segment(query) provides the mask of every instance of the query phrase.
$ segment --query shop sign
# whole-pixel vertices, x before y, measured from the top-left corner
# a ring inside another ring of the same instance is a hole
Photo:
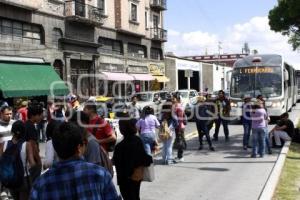
[[[177,59],[176,61],[176,65],[177,69],[182,70],[187,70],[200,71],[200,63],[191,61],[181,60]]]
[[[123,67],[124,69],[123,65],[116,64],[102,63],[100,65],[100,71],[115,72],[124,72]]]
[[[148,67],[146,66],[139,66],[129,65],[127,69],[127,73],[139,73],[144,74],[148,73]]]
[[[150,64],[149,66],[150,74],[158,76],[159,75],[165,75],[165,67],[164,65]]]

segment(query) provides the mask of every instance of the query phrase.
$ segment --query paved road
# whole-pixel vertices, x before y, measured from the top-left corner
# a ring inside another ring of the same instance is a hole
[[[152,183],[143,182],[141,189],[141,200],[148,200],[214,200],[254,200],[258,198],[268,178],[277,159],[279,150],[273,150],[273,155],[267,155],[263,158],[250,159],[250,150],[246,151],[242,149],[242,134],[243,130],[241,125],[229,125],[230,135],[230,142],[225,144],[222,126],[220,130],[220,137],[218,142],[213,144],[216,148],[215,152],[208,151],[207,144],[202,151],[197,150],[199,145],[196,134],[188,142],[188,150],[185,151],[185,162],[168,166],[160,164],[160,156],[155,156],[155,165],[156,180]],[[189,123],[186,129],[186,133],[191,133],[196,131],[195,123]],[[290,115],[294,120],[300,109],[299,103]],[[44,150],[44,145],[41,145],[41,155]],[[116,176],[113,181],[116,183]],[[271,124],[270,129],[274,126]]]
[[[250,150],[246,151],[242,149],[242,125],[230,125],[231,141],[225,144],[222,129],[221,129],[219,142],[214,144],[216,147],[216,152],[211,152],[206,149],[201,151],[197,150],[199,144],[196,138],[191,139],[188,143],[188,149],[185,153],[185,162],[170,166],[160,165],[159,155],[156,159],[157,166],[155,166],[156,178],[155,182],[151,183],[142,182],[141,191],[141,200],[156,200],[160,199],[169,200],[181,199],[180,200],[230,200],[254,200],[258,198],[268,178],[277,159],[279,150],[273,150],[273,155],[267,155],[263,158],[250,159]],[[298,105],[296,110],[290,113],[292,119],[296,119],[296,114],[299,113],[300,106]]]

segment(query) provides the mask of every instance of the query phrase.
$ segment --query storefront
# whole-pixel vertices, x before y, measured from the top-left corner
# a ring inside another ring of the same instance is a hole
[[[165,76],[165,65],[163,64],[155,64],[153,63],[149,65],[149,69],[150,73],[154,78],[155,80],[151,82],[151,90],[161,90],[166,88],[166,82],[167,84],[170,80],[169,78]]]
[[[97,78],[97,82],[96,89],[98,92],[97,96],[105,96],[112,97],[127,96],[131,94],[134,89],[133,88],[134,77],[128,74],[129,73],[124,73],[124,66],[119,64],[101,63],[100,66],[99,72],[96,77]]]
[[[150,85],[149,82],[155,80],[154,77],[150,74],[147,66],[142,66],[130,65],[129,67],[128,65],[127,71],[134,79],[134,84],[135,92],[139,92],[146,91],[150,89],[149,86]]]
[[[176,59],[176,66],[177,74],[176,72],[177,82],[177,89],[194,89],[198,91],[200,91],[202,90],[201,81],[201,63],[197,62],[180,59]]]
[[[42,62],[36,63],[13,62],[5,61],[0,61],[0,99],[3,99],[19,97],[47,96],[54,97],[67,95],[70,92],[65,83],[59,76],[51,65]]]

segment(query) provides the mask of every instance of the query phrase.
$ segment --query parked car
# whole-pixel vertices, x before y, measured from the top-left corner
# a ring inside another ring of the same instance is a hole
[[[167,99],[170,94],[170,92],[166,91],[149,91],[145,92],[139,92],[134,95],[137,96],[138,101],[137,103],[141,108],[142,110],[145,106],[149,106],[154,109],[154,114],[157,115],[160,113],[161,107],[163,104]]]

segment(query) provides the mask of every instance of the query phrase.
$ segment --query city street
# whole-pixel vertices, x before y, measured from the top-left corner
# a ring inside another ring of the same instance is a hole
[[[226,200],[233,200],[237,199],[250,200],[256,200],[261,193],[268,179],[277,159],[280,149],[273,149],[273,155],[266,154],[264,158],[250,158],[251,148],[246,151],[242,149],[242,138],[243,129],[241,124],[232,124],[229,126],[230,134],[230,142],[225,143],[224,139],[223,128],[220,128],[219,141],[213,143],[216,148],[215,152],[209,151],[206,143],[204,143],[204,149],[200,151],[198,149],[199,144],[197,134],[195,134],[196,128],[194,121],[189,123],[186,129],[186,133],[188,140],[188,148],[184,153],[185,162],[172,165],[161,165],[160,155],[155,156],[155,181],[151,183],[143,182],[141,188],[141,200],[156,200],[160,199],[169,200],[179,199],[184,200],[215,200],[219,199]],[[290,114],[290,117],[294,122],[300,109],[300,104],[297,105]],[[44,149],[44,144],[41,144],[41,155],[43,155]],[[270,130],[275,125],[268,125]],[[116,185],[116,175],[113,180]],[[215,130],[211,130],[211,136]],[[176,150],[174,150],[174,156],[176,156]]]
[[[241,199],[246,200],[253,200],[257,199],[262,191],[276,161],[279,151],[278,149],[273,149],[273,155],[267,155],[263,158],[250,159],[250,149],[246,151],[242,149],[242,134],[243,130],[241,125],[229,125],[231,138],[229,143],[225,143],[221,126],[219,141],[214,143],[216,150],[215,152],[209,152],[207,146],[201,151],[197,150],[199,144],[196,137],[188,141],[188,150],[184,152],[185,158],[185,162],[176,164],[169,166],[158,164],[160,163],[159,156],[155,158],[157,165],[155,166],[156,180],[152,183],[143,182],[141,188],[141,200],[156,200],[160,199],[169,200],[179,199],[184,200],[207,200],[209,199],[214,200],[218,199],[227,200]],[[296,114],[299,113],[300,105],[298,104],[290,114],[293,121],[296,118]],[[188,128],[191,132],[191,127],[195,127],[194,123],[190,123]],[[211,135],[214,133],[212,129]],[[275,125],[270,125],[270,128]]]

